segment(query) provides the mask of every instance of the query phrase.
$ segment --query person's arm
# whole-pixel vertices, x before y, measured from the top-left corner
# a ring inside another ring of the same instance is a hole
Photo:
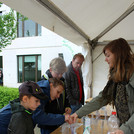
[[[76,119],[76,118],[80,118],[89,114],[93,112],[94,111],[98,110],[102,107],[108,104],[107,100],[101,100],[102,94],[102,92],[100,92],[98,96],[94,98],[89,102],[87,103],[73,114],[72,116],[71,114],[71,117],[74,123]]]
[[[48,114],[43,111],[44,110],[40,108],[42,107],[38,107],[34,112],[32,117],[33,117],[34,122],[35,124],[46,125],[59,125],[64,123],[66,119],[65,120],[65,115],[60,114],[56,114],[48,113]]]
[[[89,102],[84,105],[84,106],[79,109],[73,114],[71,115],[71,119],[73,123],[75,123],[77,118],[82,118],[82,117],[87,115],[95,111],[100,109],[102,107],[108,104],[109,103],[105,100],[103,100],[101,99],[102,95],[102,92],[100,92],[99,95],[94,98]]]

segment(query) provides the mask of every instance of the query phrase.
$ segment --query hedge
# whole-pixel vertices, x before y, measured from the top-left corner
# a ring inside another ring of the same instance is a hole
[[[14,100],[16,97],[17,99],[19,95],[18,88],[10,88],[2,86],[0,86],[0,109],[10,103],[9,102],[9,101]]]

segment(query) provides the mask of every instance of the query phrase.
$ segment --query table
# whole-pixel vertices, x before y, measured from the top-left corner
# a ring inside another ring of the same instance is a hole
[[[110,116],[113,109],[111,105],[108,105],[104,107],[97,111],[93,112],[84,118],[87,118],[87,120],[89,116],[89,118],[90,134],[107,134],[108,130],[108,126],[107,121],[109,116]],[[80,119],[78,119],[77,123],[82,123],[82,125],[76,129],[75,133],[72,133],[71,131],[71,127],[67,128],[63,133],[62,128],[65,125],[67,124],[65,124],[61,125],[61,126],[51,133],[52,134],[83,134],[83,124],[86,124],[82,122],[84,121]],[[93,99],[91,98],[90,98],[85,101],[87,103]],[[97,119],[97,115],[99,118],[97,121],[96,117]],[[99,114],[98,116],[97,114],[98,111],[99,113]]]
[[[115,108],[111,107],[113,106],[108,104],[109,105],[105,106],[98,110],[100,114],[101,118],[103,118],[105,116],[109,117],[110,116],[112,111],[116,111]],[[87,103],[91,101],[92,99],[93,98],[88,98],[85,102]],[[96,116],[94,115],[96,115],[96,111],[94,112],[93,112],[90,114],[89,115],[89,116],[92,115]]]
[[[91,122],[91,118],[89,118],[90,120],[90,134],[107,134],[108,130],[107,120],[100,119],[96,121],[94,118]],[[50,134],[83,134],[83,122],[81,126],[76,129],[75,133],[71,131],[71,127],[68,128],[68,126],[63,132],[62,127],[66,125],[69,126],[69,124],[65,123],[62,125]],[[77,124],[76,122],[76,125],[80,123],[81,125],[81,121],[80,118]]]

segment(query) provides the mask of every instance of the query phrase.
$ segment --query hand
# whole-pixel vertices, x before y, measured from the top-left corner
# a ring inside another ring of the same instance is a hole
[[[124,134],[124,132],[123,131],[118,129],[119,130],[116,130],[115,132],[109,133],[112,134]]]
[[[72,111],[70,107],[66,107],[65,110],[66,115],[67,114],[71,114],[71,110]]]
[[[69,114],[65,114],[65,121],[68,121],[70,119],[70,115]]]
[[[71,119],[73,123],[75,123],[77,118],[78,118],[78,115],[75,113],[71,115]]]
[[[65,121],[70,124],[72,124],[72,119],[71,119],[69,114],[65,114]]]

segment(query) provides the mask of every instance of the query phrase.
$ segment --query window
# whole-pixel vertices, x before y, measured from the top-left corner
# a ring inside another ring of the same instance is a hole
[[[41,25],[40,25],[29,19],[23,20],[22,22],[22,19],[18,19],[18,29],[17,33],[18,35],[16,36],[21,37],[28,37],[37,36],[41,36]]]
[[[63,53],[59,53],[59,55],[58,53],[59,57],[62,57],[60,58],[64,59]]]
[[[0,69],[4,68],[3,67],[2,55],[1,57],[0,55]]]
[[[19,83],[29,80],[37,82],[37,81],[41,80],[41,56],[39,55],[29,55],[25,56],[19,56],[17,57],[18,63],[18,81]]]

